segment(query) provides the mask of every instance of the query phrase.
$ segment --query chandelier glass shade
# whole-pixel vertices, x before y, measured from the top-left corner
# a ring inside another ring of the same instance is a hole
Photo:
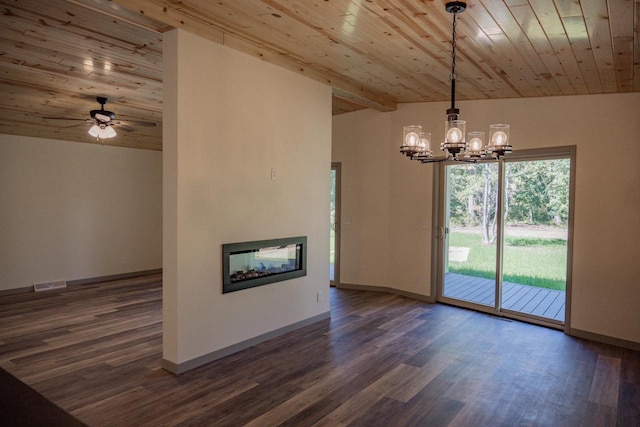
[[[400,152],[411,159],[426,163],[453,160],[475,162],[483,160],[495,160],[512,151],[508,124],[498,124],[490,125],[489,140],[485,143],[485,132],[474,131],[466,133],[466,121],[459,119],[459,109],[455,107],[455,85],[457,76],[455,68],[456,50],[456,20],[457,14],[466,11],[466,3],[460,1],[446,2],[445,10],[453,15],[452,30],[452,58],[450,79],[451,83],[451,108],[446,110],[447,120],[445,124],[445,138],[440,147],[446,155],[438,157],[433,157],[431,134],[423,130],[421,126],[415,125],[404,126],[403,143],[400,148]]]

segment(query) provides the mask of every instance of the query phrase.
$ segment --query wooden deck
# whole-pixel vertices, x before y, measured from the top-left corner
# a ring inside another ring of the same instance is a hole
[[[565,318],[565,307],[566,295],[565,291],[553,290],[508,282],[503,282],[503,289],[502,308],[509,310],[564,322]],[[486,305],[493,306],[495,299],[495,284],[493,280],[453,273],[446,273],[443,296],[450,298]]]

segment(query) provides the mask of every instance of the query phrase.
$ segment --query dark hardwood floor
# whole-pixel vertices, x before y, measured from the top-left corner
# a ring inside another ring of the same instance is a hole
[[[161,370],[161,285],[160,276],[105,284],[85,285],[76,288],[0,297],[0,366],[89,426],[197,425],[216,426],[412,426],[640,426],[640,353],[566,336],[562,332],[440,304],[432,305],[391,294],[331,289],[332,319],[320,322],[177,376]]]

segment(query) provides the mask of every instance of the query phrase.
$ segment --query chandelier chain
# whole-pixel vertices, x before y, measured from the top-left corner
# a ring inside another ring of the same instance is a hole
[[[451,80],[455,80],[457,77],[455,69],[456,51],[456,24],[457,26],[456,17],[457,13],[455,12],[453,13],[452,36],[452,70],[450,78]]]

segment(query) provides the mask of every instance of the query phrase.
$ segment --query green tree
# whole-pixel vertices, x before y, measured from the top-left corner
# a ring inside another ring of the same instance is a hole
[[[569,201],[569,159],[561,159],[505,163],[505,196],[504,208],[505,222],[510,224],[566,226],[568,221]],[[450,224],[479,227],[484,244],[492,244],[496,238],[497,216],[497,163],[492,163],[454,165],[448,167],[449,208]]]
[[[548,160],[507,163],[506,174],[507,179],[506,188],[506,212],[505,219],[510,223],[548,225],[567,225],[569,200],[568,199],[569,159],[562,159],[558,160]]]
[[[497,185],[497,165],[493,163],[483,163],[481,164],[469,164],[450,166],[448,183],[450,191],[449,206],[450,223],[457,225],[472,226],[479,226],[484,243],[489,244],[494,242],[496,237]]]

